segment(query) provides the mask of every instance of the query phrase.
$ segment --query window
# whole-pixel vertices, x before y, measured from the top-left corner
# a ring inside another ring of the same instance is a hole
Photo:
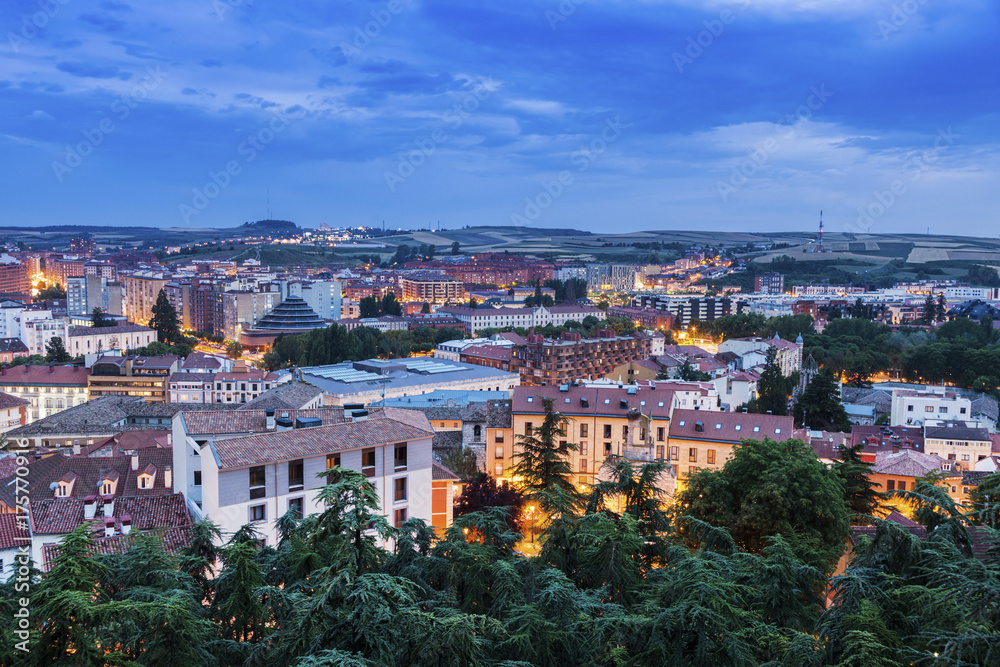
[[[303,498],[299,497],[300,498],[290,498],[288,501],[288,511],[293,513],[293,517],[300,519],[303,517]]]
[[[697,448],[689,448],[689,461],[692,462],[697,462]]]
[[[753,428],[753,432],[755,432],[755,433],[760,431],[760,427],[758,426],[754,426]]]
[[[249,520],[252,522],[258,522],[266,520],[266,504],[262,504],[249,507]]]
[[[201,471],[194,471],[194,485],[199,487],[202,483]]]
[[[612,433],[612,427],[610,424],[606,424],[605,426],[604,424],[604,437],[607,438],[611,438],[612,436],[611,431]]]
[[[898,490],[906,491],[906,482],[902,480],[898,481]]]
[[[965,461],[969,461],[970,459],[970,455],[968,454],[962,454],[961,459],[961,460]]]
[[[304,468],[302,459],[299,459],[288,462],[288,486],[290,491],[301,490],[304,483]]]
[[[581,438],[589,437],[589,424],[580,424],[580,430],[579,434]]]
[[[399,528],[407,519],[407,508],[401,508],[394,511],[394,527]]]
[[[153,489],[153,476],[144,474],[139,476],[138,479],[139,484],[138,485],[140,489]]]
[[[689,474],[693,474],[697,473],[698,469],[697,466],[689,466],[688,468],[688,472]]]
[[[406,469],[407,465],[407,443],[400,443],[395,445],[394,450],[394,467],[396,471]]]
[[[657,431],[656,440],[659,442],[663,442],[665,438],[665,427],[657,427]]]
[[[503,475],[503,463],[498,461],[495,465],[495,477],[499,477]]]
[[[606,442],[608,443],[604,443],[604,454],[606,457],[611,455],[612,451],[612,446],[610,442]]]
[[[622,429],[622,439],[627,439],[628,435],[628,426],[623,424]]]
[[[670,459],[675,461],[679,460],[679,446],[670,446]]]
[[[932,413],[934,410],[933,406],[927,405],[929,406],[925,406],[925,413]]]
[[[707,463],[711,464],[715,464],[716,460],[715,457],[716,451],[713,449],[709,449],[707,452]]]
[[[586,456],[588,453],[588,443],[584,442],[580,443],[581,449],[581,455]]]
[[[529,436],[533,435],[532,434],[533,428],[533,424],[530,422],[526,422],[524,426],[524,435]]]
[[[890,490],[895,490],[895,480],[888,480],[887,483],[887,490],[892,491]]]
[[[946,413],[949,411],[948,410],[947,406],[939,406],[938,411],[938,413]]]
[[[482,435],[482,430],[480,425],[475,425],[473,428],[473,435],[474,439],[478,440],[481,439]]]
[[[907,411],[910,412],[912,412],[914,407],[913,405],[908,405],[907,407]]]
[[[375,475],[376,453],[374,448],[362,450],[362,473],[367,477],[372,477]]]
[[[966,414],[967,410],[965,407],[961,407],[963,408],[960,408],[960,414]]]
[[[265,482],[266,478],[265,466],[257,466],[249,468],[249,476],[250,498],[253,499],[264,497],[266,494]]]
[[[664,446],[661,445],[656,447],[656,458],[660,460],[664,459]]]
[[[394,502],[406,501],[407,497],[407,479],[404,477],[394,479]]]
[[[504,436],[502,432],[496,432],[495,435],[495,442],[498,443],[503,443],[504,441]]]
[[[111,495],[113,492],[113,482],[106,480],[102,484],[102,490],[101,495]]]
[[[779,428],[775,428],[775,434],[779,434],[781,433],[781,429]]]
[[[715,429],[718,430],[719,430],[722,428],[722,424],[720,423],[716,423],[715,425]]]
[[[587,472],[588,470],[588,460],[586,459],[581,459],[581,471],[583,472]]]

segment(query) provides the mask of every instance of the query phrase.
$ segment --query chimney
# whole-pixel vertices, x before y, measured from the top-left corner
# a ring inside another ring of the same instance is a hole
[[[272,408],[266,411],[266,430],[274,430],[276,426],[275,423],[275,412]]]
[[[898,446],[894,444],[892,447],[892,453],[894,454],[898,454],[900,450]]]
[[[172,489],[172,466],[165,466],[164,471],[164,486],[168,489]]]
[[[114,495],[109,494],[109,495],[102,496],[104,508],[104,516],[107,518],[113,516],[114,510]]]
[[[137,471],[139,466],[139,458],[137,449],[130,452],[131,456],[131,471]]]
[[[78,457],[81,453],[81,447],[79,443],[80,442],[74,442],[73,447],[73,455]]]
[[[96,495],[89,495],[84,500],[84,520],[90,520],[94,519],[96,515],[97,497]]]
[[[115,522],[114,518],[109,517],[105,517],[104,522],[104,537],[112,537],[115,532]]]
[[[132,519],[130,515],[126,514],[121,517],[122,527],[122,534],[127,535],[131,532],[132,524]]]
[[[50,365],[49,368],[49,374],[53,374],[55,366],[54,365]]]

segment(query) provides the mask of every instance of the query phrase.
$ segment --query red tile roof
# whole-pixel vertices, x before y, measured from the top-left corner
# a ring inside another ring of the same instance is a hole
[[[104,526],[98,522],[94,522],[94,543],[93,553],[101,555],[113,555],[126,553],[137,539],[141,532],[133,532],[127,535],[121,534],[116,534],[110,537],[104,537]],[[162,539],[163,548],[169,553],[173,553],[191,544],[191,525],[152,531]],[[49,572],[62,551],[59,544],[44,545],[42,549],[43,571]]]
[[[30,536],[28,530],[28,519],[26,514],[12,513],[0,513],[0,550],[10,549],[30,544]]]
[[[673,413],[669,431],[670,438],[681,438],[693,440],[705,440],[731,443],[735,444],[745,439],[768,439],[780,442],[794,437],[794,424],[792,416],[780,416],[763,414],[722,412],[676,409]],[[697,430],[700,422],[702,430]]]
[[[436,461],[433,461],[432,466],[432,479],[435,481],[459,481],[460,479],[458,476],[446,467]]]
[[[21,406],[28,405],[30,401],[0,391],[0,410],[4,410]]]
[[[89,374],[87,369],[77,366],[24,365],[0,370],[0,384],[15,386],[37,386],[53,385],[86,387]]]
[[[669,418],[672,404],[677,386],[640,384],[621,387],[595,387],[564,385],[567,391],[561,391],[559,386],[515,387],[512,408],[513,414],[541,414],[544,410],[544,398],[552,398],[554,411],[567,415],[608,415],[625,416],[628,410],[637,408],[645,415],[664,419]],[[629,394],[629,387],[636,389],[636,394]],[[691,388],[684,386],[682,390]]]

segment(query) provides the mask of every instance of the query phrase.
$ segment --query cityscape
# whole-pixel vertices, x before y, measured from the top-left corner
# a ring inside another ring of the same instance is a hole
[[[997,157],[995,7],[908,2],[713,1],[480,3],[187,1],[158,8],[94,0],[19,0],[0,11],[8,29],[0,81],[5,209],[0,242],[0,665],[384,667],[740,666],[870,667],[1000,665],[1000,241],[995,233]]]

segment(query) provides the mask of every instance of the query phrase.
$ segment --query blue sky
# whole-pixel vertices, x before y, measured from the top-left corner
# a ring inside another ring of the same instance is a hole
[[[609,232],[660,229],[785,231],[813,229],[820,208],[830,231],[933,232],[993,236],[1000,211],[1000,54],[996,46],[1000,3],[988,0],[547,0],[542,2],[431,0],[354,1],[188,0],[155,3],[79,0],[6,0],[0,8],[5,35],[0,48],[0,167],[5,224],[133,224],[163,227],[227,227],[266,217],[267,211],[305,226],[379,224],[402,227],[519,224]]]

